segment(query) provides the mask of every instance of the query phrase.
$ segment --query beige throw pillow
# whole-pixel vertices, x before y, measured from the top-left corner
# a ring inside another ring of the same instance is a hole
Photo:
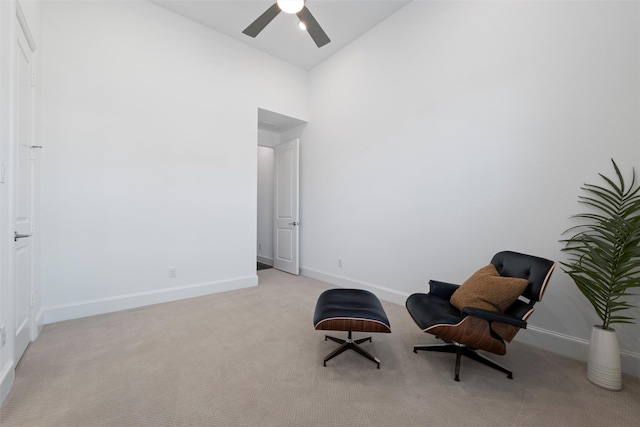
[[[495,312],[503,312],[516,301],[528,285],[527,279],[500,276],[494,265],[489,264],[476,272],[459,287],[452,295],[450,302],[453,306],[461,310],[464,307],[474,307]]]

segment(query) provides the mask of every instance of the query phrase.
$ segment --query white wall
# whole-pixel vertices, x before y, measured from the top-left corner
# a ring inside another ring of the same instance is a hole
[[[560,234],[572,224],[567,218],[581,209],[577,202],[580,185],[598,180],[597,172],[612,173],[610,158],[614,157],[625,171],[640,170],[639,118],[640,32],[638,2],[413,2],[310,72],[310,118],[301,148],[301,259],[303,274],[340,284],[372,288],[382,297],[402,304],[409,293],[425,291],[430,277],[459,283],[488,262],[494,253],[506,248],[562,261]],[[520,332],[519,338],[583,359],[595,315],[567,276],[558,268],[543,300],[531,320],[531,329]],[[618,325],[625,371],[640,375],[639,325]]]
[[[255,257],[257,194],[256,114],[259,106],[300,118],[307,118],[307,73],[147,2],[46,2],[43,7],[43,91],[42,142],[46,149],[43,167],[43,302],[46,322],[257,284]],[[169,279],[168,268],[177,267],[177,278]]]
[[[273,241],[274,217],[274,149],[270,147],[258,146],[258,171],[257,232],[257,260],[268,265],[273,265]],[[274,134],[277,138],[279,143],[279,134]],[[262,130],[261,134],[266,133]]]

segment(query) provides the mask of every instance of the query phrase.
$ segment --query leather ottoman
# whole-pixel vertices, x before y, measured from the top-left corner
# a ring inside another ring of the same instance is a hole
[[[380,369],[380,360],[375,357],[361,347],[360,344],[367,341],[372,342],[371,337],[353,340],[351,332],[368,332],[391,333],[390,324],[385,312],[378,298],[372,293],[365,290],[340,288],[327,290],[320,295],[317,302],[314,315],[314,329],[321,330],[348,331],[347,340],[325,335],[325,341],[329,339],[342,345],[324,358],[324,367],[326,362],[349,349],[353,350],[377,364],[377,368]]]

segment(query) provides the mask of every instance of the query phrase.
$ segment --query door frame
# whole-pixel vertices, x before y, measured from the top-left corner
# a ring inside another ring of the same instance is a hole
[[[303,120],[258,107],[258,147],[263,147],[271,149],[273,154],[272,163],[270,167],[271,172],[269,185],[261,190],[269,191],[270,205],[274,205],[275,193],[274,185],[275,177],[275,151],[277,146],[292,140],[299,140],[298,149],[300,149],[301,138],[307,122]],[[274,217],[275,206],[270,206],[270,210],[267,215],[271,218],[268,226],[264,224],[257,232],[256,247],[257,261],[274,266],[275,251],[273,239],[275,227],[275,221]],[[262,215],[267,204],[258,204],[257,214]],[[262,245],[262,250],[266,250],[265,243],[269,243],[268,248],[271,253],[261,252],[258,245]],[[298,184],[298,214],[299,216],[300,197]],[[259,180],[261,165],[258,161],[258,168]],[[300,161],[298,161],[298,176],[300,173]],[[270,238],[264,237],[267,230]],[[298,264],[298,275],[302,270]],[[260,191],[260,183],[258,183],[258,191]],[[298,261],[299,259],[299,247],[298,243]]]

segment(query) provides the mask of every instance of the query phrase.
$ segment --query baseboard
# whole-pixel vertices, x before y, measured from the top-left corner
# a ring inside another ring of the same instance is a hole
[[[550,349],[554,352],[575,359],[586,361],[587,356],[588,340],[582,339],[541,328],[532,325],[528,325],[526,330],[521,330],[516,336],[514,340],[538,347]]]
[[[44,326],[44,321],[45,309],[41,308],[36,317],[35,333],[35,337],[32,341],[39,337],[42,330]]]
[[[587,358],[589,341],[585,339],[578,338],[533,326],[528,326],[526,330],[519,332],[515,339],[520,342],[543,348],[558,354],[568,357],[586,362]],[[636,377],[640,377],[640,354],[627,351],[621,351],[621,364],[622,372]]]
[[[261,256],[257,256],[257,262],[259,262],[268,265],[273,266],[273,258]]]
[[[0,373],[0,406],[2,404],[9,393],[13,385],[15,378],[15,366],[12,360],[8,361]]]
[[[300,267],[300,273],[301,275],[345,288],[351,288],[364,289],[374,293],[380,299],[404,306],[406,300],[408,295],[395,290],[345,277],[323,272],[305,267]]]
[[[109,298],[82,301],[74,303],[47,307],[44,310],[44,324],[108,313],[144,306],[190,298],[255,286],[258,284],[258,275],[254,275],[207,283],[196,284],[147,292],[123,295]]]
[[[587,356],[588,340],[583,339],[532,326],[528,326],[526,330],[520,331],[515,339],[520,342],[528,344],[568,357],[586,362]],[[363,282],[345,277],[323,272],[309,268],[301,267],[301,275],[341,287],[365,289],[375,293],[380,299],[404,306],[406,300],[409,295],[398,291]],[[621,351],[621,357],[622,373],[640,377],[640,354],[625,351]]]

